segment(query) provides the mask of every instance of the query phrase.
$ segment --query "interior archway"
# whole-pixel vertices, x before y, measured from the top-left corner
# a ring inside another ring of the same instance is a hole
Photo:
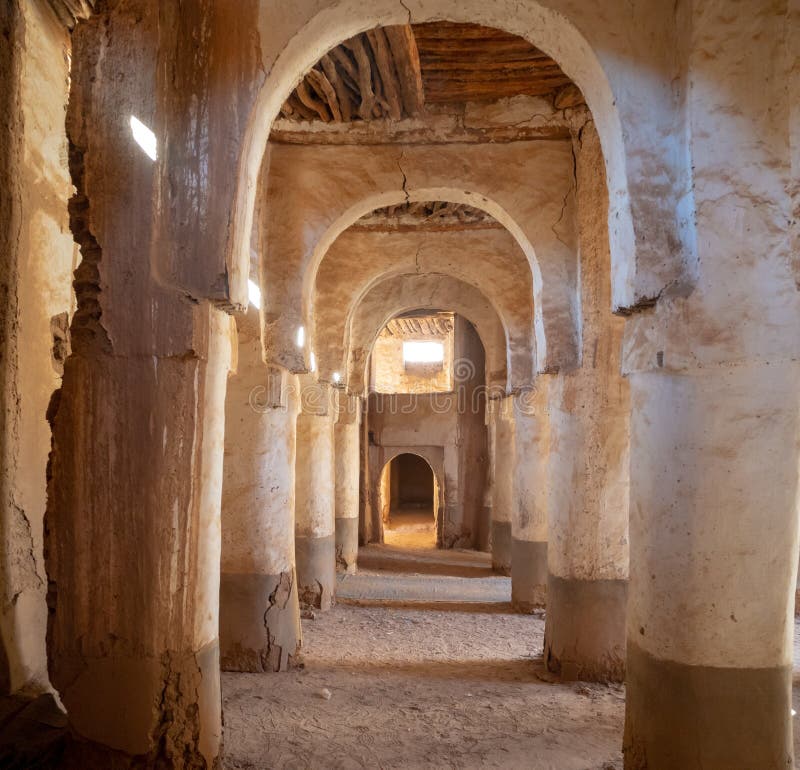
[[[615,302],[620,306],[633,304],[637,293],[635,283],[636,244],[626,166],[637,164],[627,162],[618,102],[602,63],[591,45],[566,16],[534,2],[522,6],[509,0],[489,7],[476,3],[462,3],[455,0],[437,0],[416,4],[413,11],[385,0],[371,8],[368,17],[357,3],[341,3],[319,12],[291,37],[290,44],[282,50],[260,92],[245,135],[228,257],[229,270],[240,287],[239,296],[243,296],[250,231],[252,227],[256,183],[270,129],[284,102],[302,74],[338,43],[374,26],[447,19],[457,22],[472,22],[500,28],[523,37],[555,58],[585,94],[597,122],[604,149],[610,195],[609,228],[611,236]],[[657,101],[661,96],[640,86],[634,90],[642,95],[646,103]],[[652,119],[657,120],[661,110],[653,109]],[[604,66],[615,69],[609,60]]]
[[[487,350],[487,385],[514,388],[529,386],[534,374],[533,281],[528,262],[515,240],[496,220],[484,216],[478,209],[470,208],[464,211],[479,221],[464,230],[456,223],[430,230],[411,225],[407,230],[394,230],[384,210],[377,211],[347,230],[333,243],[319,267],[315,288],[314,341],[320,376],[328,381],[336,371],[355,393],[363,387],[363,378],[358,375],[358,384],[351,386],[351,367],[362,373],[373,338],[391,316],[418,307],[455,309],[475,324]],[[365,337],[360,333],[373,325]],[[446,206],[440,202],[425,206]],[[354,338],[355,325],[360,330]]]
[[[434,547],[437,539],[437,523],[439,512],[439,483],[431,465],[422,455],[410,452],[400,452],[386,462],[381,472],[379,493],[381,513],[383,524],[383,540],[386,544],[404,548]]]

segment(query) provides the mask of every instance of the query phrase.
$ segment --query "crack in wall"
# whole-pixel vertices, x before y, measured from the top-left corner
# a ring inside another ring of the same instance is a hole
[[[411,202],[409,193],[407,187],[408,181],[407,176],[402,166],[402,162],[404,159],[404,150],[401,150],[400,156],[397,161],[397,165],[400,172],[402,176],[402,191],[405,197],[405,203],[410,204]]]
[[[578,186],[577,177],[577,158],[574,145],[574,142],[571,146],[572,164],[572,183],[562,199],[561,209],[558,218],[550,228],[558,241],[568,248],[572,249],[573,247],[561,238],[556,228],[560,225],[564,218],[568,207],[568,202],[571,195],[577,196],[577,190]],[[579,135],[576,141],[580,141]]]
[[[408,15],[407,24],[410,25],[412,24],[412,15],[411,11],[408,7],[403,0],[399,0],[401,7],[405,10]]]

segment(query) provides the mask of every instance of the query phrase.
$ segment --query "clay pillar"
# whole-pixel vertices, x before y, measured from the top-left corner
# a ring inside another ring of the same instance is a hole
[[[349,573],[356,572],[358,545],[360,477],[360,429],[361,399],[356,396],[349,396],[343,391],[339,391],[337,401],[338,407],[334,429],[335,451],[335,539],[337,568]]]
[[[135,756],[144,764],[171,763],[181,757],[211,766],[219,752],[221,737],[218,630],[221,492],[226,383],[230,359],[230,317],[207,305],[182,305],[187,316],[172,315],[173,331],[181,330],[180,320],[190,320],[194,342],[190,353],[155,348],[146,355],[109,355],[97,337],[90,341],[77,332],[81,323],[90,324],[82,298],[73,328],[76,352],[67,359],[59,404],[54,416],[46,543],[51,615],[48,633],[49,671],[68,713],[72,731],[88,750],[100,752],[99,766],[110,766],[112,754],[123,767]],[[169,297],[165,304],[181,306],[179,297]],[[165,309],[154,296],[154,313]]]
[[[591,121],[573,138],[576,161],[581,268],[582,362],[577,369],[549,376],[548,411],[550,426],[548,486],[548,579],[545,656],[548,667],[566,679],[621,680],[624,675],[628,556],[629,464],[629,385],[621,373],[621,351],[625,320],[611,314],[605,168],[597,134]]]
[[[548,377],[542,374],[537,381],[536,390],[524,393],[513,398],[515,429],[514,433],[515,451],[513,470],[512,560],[512,605],[516,611],[526,612],[545,606],[548,580],[548,525],[547,514],[549,442],[549,422],[546,409]]]
[[[222,499],[222,556],[220,598],[220,647],[221,665],[224,670],[260,672],[285,670],[291,663],[301,640],[298,598],[294,564],[295,429],[298,407],[297,388],[292,386],[295,377],[284,370],[263,365],[257,312],[250,311],[255,318],[240,324],[237,372],[229,378],[226,406],[225,459]]]
[[[492,542],[492,569],[501,574],[510,575],[512,565],[512,527],[513,493],[514,441],[513,398],[507,397],[491,401],[491,416],[493,487],[491,534]]]
[[[797,567],[798,421],[798,386],[800,370],[796,364],[777,364],[694,371],[690,374],[640,373],[631,376],[632,416],[631,457],[631,579],[627,631],[626,768],[663,767],[708,768],[784,768],[793,766],[791,707],[793,604]]]
[[[168,287],[152,269],[167,254],[193,275],[205,274],[216,230],[203,215],[202,237],[166,225],[167,212],[200,211],[201,185],[177,183],[175,174],[187,157],[174,155],[181,142],[162,86],[176,81],[169,57],[177,46],[152,3],[109,3],[73,31],[72,88],[67,122],[70,170],[76,191],[69,204],[70,226],[82,256],[74,280],[77,307],[71,325],[72,353],[65,362],[62,388],[49,411],[53,431],[45,535],[49,613],[47,643],[50,674],[69,715],[77,766],[215,766],[221,747],[219,644],[220,519],[226,384],[230,365],[232,328],[230,317],[208,300],[212,286],[192,293]],[[136,142],[131,123],[134,116],[156,133],[157,161]],[[170,187],[169,206],[157,195],[161,182]]]
[[[325,610],[330,608],[334,600],[336,555],[335,548],[334,417],[334,409],[331,402],[332,388],[326,383],[316,383],[310,375],[304,375],[299,378],[301,387],[301,411],[297,418],[296,491],[296,556],[299,602]]]

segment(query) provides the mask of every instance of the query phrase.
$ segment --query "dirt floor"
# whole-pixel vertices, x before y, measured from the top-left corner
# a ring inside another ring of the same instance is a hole
[[[556,682],[545,670],[541,660],[544,628],[543,614],[524,616],[510,613],[510,579],[491,574],[489,555],[470,551],[435,551],[413,529],[394,534],[391,544],[361,549],[359,574],[338,579],[338,605],[331,611],[303,621],[304,637],[301,668],[279,675],[222,674],[225,726],[225,768],[243,770],[274,768],[524,768],[532,770],[622,770],[621,746],[624,716],[624,687]],[[800,712],[800,624],[795,633],[794,709]],[[796,728],[795,753],[800,756],[800,729]]]
[[[474,552],[415,550],[386,546],[363,549],[360,559],[371,567],[339,581],[336,609],[304,621],[303,668],[276,676],[223,674],[226,768],[544,768],[576,770],[623,768],[620,748],[624,709],[623,687],[554,683],[541,664],[544,617],[511,614],[509,579],[491,575],[488,555]]]
[[[435,518],[432,508],[417,508],[407,507],[405,508],[393,509],[390,513],[389,519],[384,528],[384,540],[387,545],[405,548],[435,548],[436,538]]]

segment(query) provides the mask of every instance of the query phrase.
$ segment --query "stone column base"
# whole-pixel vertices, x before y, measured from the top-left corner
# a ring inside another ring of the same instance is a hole
[[[335,535],[320,538],[297,536],[295,540],[296,552],[296,566],[298,595],[300,604],[314,607],[321,610],[330,609],[334,602],[336,562]]]
[[[629,639],[627,646],[626,711],[624,750],[626,770],[651,770],[655,768],[680,768],[684,770],[727,770],[751,768],[762,770],[784,770],[793,767],[791,666],[743,669],[688,665],[656,659]]]
[[[547,567],[547,542],[531,542],[512,538],[511,550],[512,554],[511,574],[512,582],[512,608],[518,612],[528,613],[534,610],[545,606],[547,597],[548,572]]]
[[[491,523],[491,538],[492,570],[500,574],[507,575],[511,575],[512,557],[512,545],[511,522],[493,520]]]
[[[254,673],[284,671],[290,667],[301,640],[297,587],[292,571],[275,575],[222,573],[220,587],[220,660],[222,670]]]
[[[606,682],[623,680],[625,667],[626,611],[628,584],[626,580],[582,580],[561,578],[550,574],[548,582],[544,656],[548,670],[560,675],[561,679]]]
[[[359,518],[336,518],[335,523],[335,536],[336,564],[337,570],[350,574],[355,573],[357,569]]]

